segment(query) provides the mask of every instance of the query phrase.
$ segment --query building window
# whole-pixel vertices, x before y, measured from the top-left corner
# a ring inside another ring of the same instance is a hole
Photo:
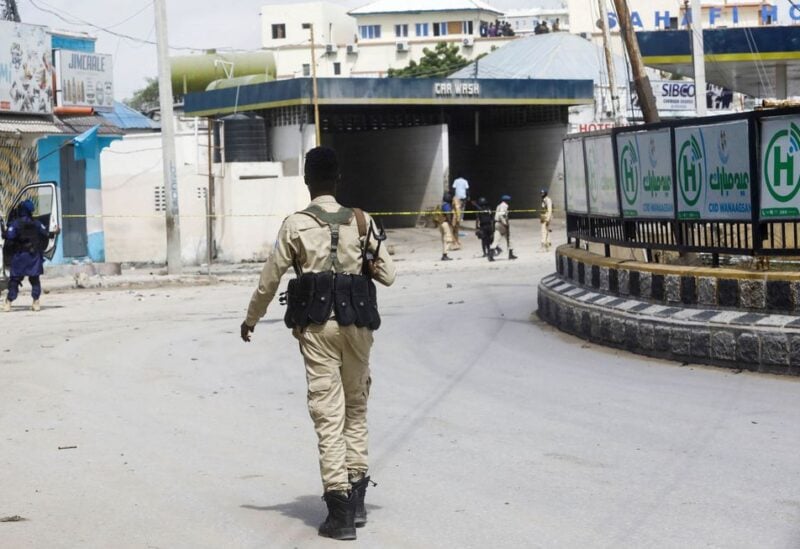
[[[341,73],[341,63],[339,62],[335,62],[334,61],[333,66],[334,75],[340,75]]]
[[[381,25],[363,25],[359,27],[359,31],[361,39],[377,39],[381,38]]]
[[[415,26],[416,36],[420,37],[429,35],[429,27],[428,23],[417,23]]]
[[[404,37],[402,38],[408,37],[408,25],[406,24],[402,24],[400,25],[395,25],[395,34],[397,38]]]
[[[447,22],[439,22],[437,23],[433,23],[433,36],[446,36],[448,33],[448,26]]]
[[[272,39],[282,39],[286,37],[285,28],[285,24],[274,24],[271,26],[272,34]]]
[[[306,76],[310,76],[311,72],[311,68],[309,63],[308,65],[307,63],[302,65],[302,75],[308,77]]]
[[[473,33],[473,22],[471,21],[463,21],[462,24],[462,34],[468,35],[472,35]]]

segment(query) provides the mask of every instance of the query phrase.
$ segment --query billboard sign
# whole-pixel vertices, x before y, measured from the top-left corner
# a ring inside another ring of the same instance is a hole
[[[761,120],[761,143],[759,172],[761,181],[760,194],[760,218],[765,219],[796,218],[800,215],[800,148],[800,116],[790,116],[765,118]]]
[[[622,202],[622,213],[624,217],[651,218],[673,218],[674,212],[673,179],[671,153],[671,138],[669,128],[658,130],[621,133],[616,136],[619,172],[618,176]]]
[[[0,112],[47,114],[52,113],[53,99],[51,53],[50,38],[44,27],[23,24],[5,21],[0,21]]]
[[[563,141],[565,183],[566,193],[566,208],[569,213],[588,213],[587,192],[586,184],[584,155],[582,139],[567,139]]]
[[[611,134],[597,137],[586,137],[585,142],[585,149],[589,196],[589,211],[593,214],[614,216],[620,214],[616,185],[616,179],[614,167],[614,158]]]
[[[58,95],[58,101],[60,106],[72,106],[91,107],[96,110],[113,110],[113,68],[111,55],[87,52],[66,50],[59,50],[57,61],[57,71],[60,87]]]
[[[736,121],[702,126],[688,126],[675,129],[674,144],[678,206],[678,219],[723,220],[750,220],[752,215],[751,194],[751,175],[748,123],[745,119]]]
[[[695,99],[696,87],[694,81],[652,80],[651,84],[658,112],[681,111],[696,111]],[[706,106],[711,111],[725,111],[733,108],[733,91],[728,89],[708,83],[706,89]],[[630,87],[631,104],[634,109],[641,110],[638,93],[632,81]]]

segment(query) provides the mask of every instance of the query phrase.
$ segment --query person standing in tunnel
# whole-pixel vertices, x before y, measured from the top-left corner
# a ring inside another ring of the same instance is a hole
[[[448,255],[448,251],[460,249],[460,244],[456,244],[453,236],[454,214],[451,204],[452,200],[452,195],[448,192],[444,192],[442,203],[436,214],[434,220],[439,226],[442,242],[442,255],[441,260],[446,261],[453,260]]]
[[[477,202],[478,211],[476,217],[476,235],[481,241],[483,253],[483,257],[487,257],[489,261],[494,261],[494,257],[495,253],[491,246],[494,232],[494,216],[485,197],[480,197]]]
[[[455,226],[453,227],[457,243],[458,231],[460,225],[463,221],[464,210],[465,210],[469,195],[469,183],[463,176],[459,174],[452,183],[453,193],[453,198],[454,220]]]
[[[366,525],[367,515],[364,502],[368,483],[368,454],[367,405],[371,384],[369,357],[375,331],[380,325],[374,280],[388,287],[395,281],[395,268],[386,248],[380,245],[383,234],[374,232],[371,217],[360,209],[343,207],[334,196],[340,179],[339,164],[335,151],[327,147],[315,147],[305,157],[305,181],[311,196],[310,206],[285,218],[274,247],[263,268],[258,286],[251,298],[245,320],[240,326],[241,338],[248,343],[259,319],[263,317],[278,288],[281,277],[292,266],[298,278],[290,281],[286,296],[287,311],[283,319],[298,341],[306,368],[308,409],[318,438],[319,464],[328,516],[319,528],[319,535],[341,540],[356,540],[356,527]]]
[[[541,205],[542,211],[540,215],[541,227],[541,251],[546,251],[551,247],[550,234],[552,232],[550,226],[551,224],[553,208],[552,201],[548,195],[547,190],[543,189],[541,191],[542,201]]]
[[[511,199],[510,195],[505,194],[501,197],[501,201],[496,208],[495,213],[495,227],[493,240],[491,247],[497,254],[501,253],[500,243],[505,239],[508,251],[508,260],[514,260],[518,258],[513,252],[511,241],[509,219],[509,203]]]

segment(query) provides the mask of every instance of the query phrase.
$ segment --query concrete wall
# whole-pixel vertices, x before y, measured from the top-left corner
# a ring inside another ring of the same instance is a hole
[[[563,167],[561,149],[561,141],[568,129],[565,124],[545,124],[533,127],[480,131],[479,143],[476,147],[474,132],[450,132],[451,181],[460,173],[469,181],[472,199],[484,196],[495,205],[502,194],[510,194],[512,198],[512,209],[532,209],[541,208],[540,189],[548,189],[555,208],[563,208]]]
[[[281,163],[238,163],[226,165],[224,178],[216,180],[216,212],[218,216],[215,226],[215,235],[218,258],[223,261],[264,261],[272,248],[279,229],[285,217],[307,205],[309,201],[308,190],[300,176],[283,177]]]
[[[323,143],[336,149],[339,156],[342,175],[342,183],[338,194],[340,201],[347,205],[362,207],[368,211],[419,211],[435,206],[440,202],[448,171],[449,159],[447,125],[438,125],[368,132],[330,134],[323,134]],[[413,226],[418,218],[414,216],[398,216],[384,219],[387,226]]]
[[[156,195],[163,186],[163,174],[160,133],[128,136],[122,141],[115,142],[102,156],[103,185],[102,194],[106,249],[106,260],[112,262],[149,262],[162,263],[166,261],[166,228],[164,211],[156,206]],[[179,197],[182,258],[186,264],[205,263],[206,249],[205,201],[198,190],[207,188],[207,176],[199,174],[197,163],[197,142],[193,134],[179,134],[176,138],[176,160]]]
[[[310,2],[306,3],[288,5],[284,4],[266,5],[261,7],[262,48],[280,48],[284,46],[307,42],[310,36],[310,30],[302,28],[303,23],[312,23],[314,27],[314,38],[317,46],[323,47],[328,43],[351,43],[356,32],[356,20],[347,14],[348,8],[331,2]],[[285,24],[286,38],[272,39],[272,28],[274,24]]]

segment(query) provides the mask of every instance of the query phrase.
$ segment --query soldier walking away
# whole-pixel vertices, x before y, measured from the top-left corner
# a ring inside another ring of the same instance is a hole
[[[488,261],[494,261],[495,252],[492,248],[492,242],[494,231],[494,217],[485,197],[480,197],[477,202],[478,211],[476,217],[476,235],[481,241],[482,248],[484,257],[488,257]]]
[[[367,404],[371,384],[369,357],[374,332],[380,324],[374,279],[387,287],[395,281],[395,267],[382,242],[385,237],[383,231],[377,232],[369,215],[359,209],[342,207],[334,197],[340,177],[338,160],[334,149],[317,147],[308,152],[305,159],[305,180],[312,199],[308,207],[287,217],[279,231],[275,246],[263,268],[258,286],[250,301],[245,321],[241,324],[241,338],[248,343],[256,323],[265,313],[277,290],[281,276],[292,266],[297,277],[290,281],[285,297],[287,306],[284,321],[298,341],[305,365],[308,389],[308,407],[318,438],[320,470],[328,516],[319,529],[320,535],[342,540],[356,540],[356,528],[367,523],[364,501],[368,483]]]
[[[442,204],[436,212],[433,220],[439,225],[442,241],[442,255],[441,260],[446,261],[453,260],[446,254],[451,250],[459,250],[461,246],[454,237],[452,228],[454,224],[454,213],[451,205],[452,197],[449,192],[444,192]]]
[[[540,214],[541,228],[541,250],[546,251],[551,247],[550,234],[552,231],[550,227],[552,218],[552,212],[553,210],[552,201],[548,195],[547,190],[541,190],[542,200],[541,206],[542,208],[542,213]]]
[[[508,251],[508,260],[514,260],[518,258],[513,252],[510,238],[509,211],[509,203],[511,199],[510,195],[505,195],[501,196],[501,201],[496,208],[495,213],[495,229],[493,239],[491,246],[497,255],[502,252],[500,245],[503,238],[505,238]]]
[[[26,200],[19,204],[16,217],[7,228],[1,227],[5,245],[9,248],[6,253],[11,256],[10,265],[10,278],[7,296],[2,305],[2,311],[9,312],[18,295],[20,286],[26,276],[31,284],[31,294],[33,301],[31,309],[36,312],[40,311],[41,282],[40,278],[43,273],[44,253],[51,235],[46,227],[39,221],[33,218],[35,206],[31,200]]]

